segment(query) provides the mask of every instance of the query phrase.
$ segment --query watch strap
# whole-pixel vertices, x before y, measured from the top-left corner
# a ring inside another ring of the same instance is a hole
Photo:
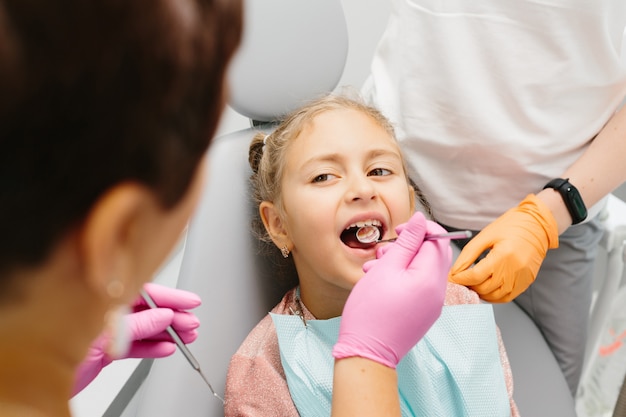
[[[572,224],[578,224],[587,218],[587,209],[576,187],[569,182],[569,178],[564,179],[562,178],[555,178],[548,182],[542,189],[551,188],[559,192],[572,219]]]

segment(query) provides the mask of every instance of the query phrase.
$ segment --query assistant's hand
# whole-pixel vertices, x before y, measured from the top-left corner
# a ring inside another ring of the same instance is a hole
[[[144,288],[160,308],[151,309],[140,296],[133,305],[133,312],[126,317],[126,322],[131,335],[132,344],[128,352],[123,358],[155,358],[168,356],[175,352],[176,346],[165,330],[170,324],[175,329],[185,343],[190,343],[196,340],[199,321],[196,316],[186,310],[199,306],[201,302],[200,297],[193,293],[152,283],[146,283]],[[85,359],[80,366],[77,375],[73,393],[78,393],[94,379],[104,367],[114,361],[106,353],[106,349],[109,339],[108,335],[102,334],[93,342]]]
[[[398,239],[384,250],[380,259],[368,262],[364,266],[366,273],[355,285],[344,307],[340,328],[339,338],[333,349],[333,356],[337,359],[358,356],[375,361],[391,368],[395,368],[404,355],[422,338],[441,313],[444,300],[448,273],[451,261],[451,250],[449,240],[424,241],[424,235],[445,232],[441,227],[434,223],[426,220],[422,214],[418,212],[405,225],[396,229],[399,233]]]
[[[558,248],[558,227],[555,219],[548,207],[537,197],[531,193],[518,206],[509,210],[485,228],[470,241],[461,252],[451,270],[449,279],[453,282],[469,287],[477,292],[482,299],[492,302],[509,302],[527,289],[534,281],[548,249]],[[479,256],[489,249],[487,256],[472,266]]]

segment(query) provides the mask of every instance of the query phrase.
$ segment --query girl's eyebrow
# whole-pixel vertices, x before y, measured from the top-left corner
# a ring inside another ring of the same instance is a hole
[[[301,169],[305,169],[307,166],[322,162],[336,162],[341,160],[344,158],[340,154],[336,153],[329,154],[322,154],[314,156],[308,159],[301,165]]]
[[[346,157],[338,153],[329,153],[327,154],[322,154],[314,156],[305,161],[301,166],[301,170],[305,168],[309,165],[321,162],[336,162],[340,161]],[[389,149],[381,148],[377,148],[369,151],[366,155],[366,159],[371,159],[383,156],[387,157],[391,157],[399,161],[402,161],[402,159],[398,152]]]
[[[387,149],[372,149],[367,155],[368,158],[374,158],[382,156],[389,156],[399,160],[402,160],[402,158],[398,151]]]

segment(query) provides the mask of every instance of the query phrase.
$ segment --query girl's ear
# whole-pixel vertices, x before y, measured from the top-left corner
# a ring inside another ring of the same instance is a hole
[[[293,245],[289,237],[282,218],[278,209],[273,203],[264,200],[259,207],[260,216],[265,228],[275,245],[279,248],[287,247],[287,249],[292,250]]]

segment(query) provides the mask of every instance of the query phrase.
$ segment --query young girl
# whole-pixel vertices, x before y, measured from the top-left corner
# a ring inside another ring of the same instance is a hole
[[[396,141],[392,126],[378,111],[351,98],[331,95],[310,103],[292,114],[271,135],[258,134],[250,144],[250,160],[255,197],[259,203],[260,227],[266,241],[275,244],[285,259],[293,259],[300,284],[287,293],[279,304],[252,331],[232,359],[227,377],[225,416],[282,416],[315,415],[318,404],[326,415],[330,414],[328,397],[332,388],[332,340],[325,345],[325,337],[336,338],[336,326],[350,291],[369,266],[366,262],[384,254],[386,244],[362,244],[355,238],[358,227],[371,224],[379,229],[382,239],[393,238],[415,211],[416,190],[409,179],[404,159]],[[403,400],[403,416],[419,412],[413,400],[426,401],[429,410],[459,410],[455,398],[467,395],[486,403],[494,401],[493,394],[500,392],[506,403],[506,412],[493,415],[518,415],[512,396],[512,377],[502,342],[494,330],[493,347],[500,377],[490,381],[489,385],[501,388],[492,390],[483,386],[469,394],[445,387],[437,393],[432,389],[461,368],[472,369],[473,356],[463,356],[463,346],[473,337],[447,328],[443,332],[436,329],[428,332],[425,343],[420,342],[414,349],[417,360],[401,369],[402,363],[398,366],[400,393]],[[446,305],[472,304],[479,308],[478,295],[466,288],[449,282],[446,297]],[[459,349],[436,348],[437,342],[428,339],[428,334],[445,334],[444,345],[455,338],[459,338]],[[295,331],[292,323],[283,329],[280,318],[289,316],[297,320]],[[461,323],[460,311],[450,310],[448,321]],[[430,221],[429,234],[445,231]],[[471,382],[479,380],[480,368],[468,378]],[[489,323],[469,323],[474,326],[487,327]],[[417,190],[419,201],[426,207],[425,201]]]

